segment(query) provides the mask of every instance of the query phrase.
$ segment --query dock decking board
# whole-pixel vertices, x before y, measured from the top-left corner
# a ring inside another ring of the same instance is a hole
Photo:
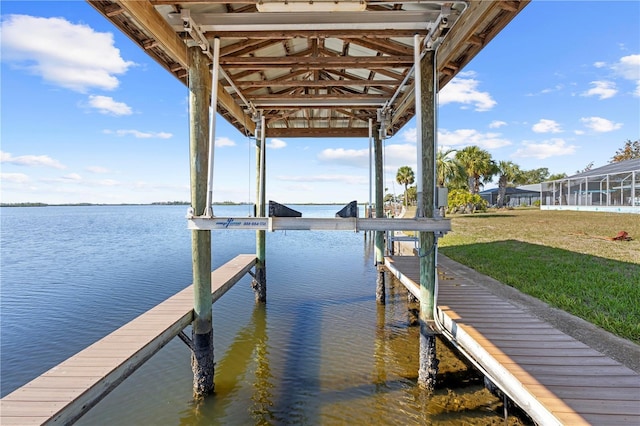
[[[559,424],[572,425],[640,425],[640,375],[628,368],[562,332],[525,310],[495,295],[480,285],[475,284],[467,277],[439,264],[439,271],[445,275],[439,279],[438,304],[438,316],[445,327],[457,340],[456,336],[468,337],[475,350],[490,356],[492,365],[482,365],[490,372],[495,372],[497,381],[506,376],[516,379],[521,387],[529,395],[530,403],[520,404],[535,420],[537,413],[531,413],[539,403]],[[385,266],[415,295],[419,293],[419,258],[412,256],[385,257]]]
[[[67,424],[76,420],[186,327],[191,323],[193,316],[193,290],[190,286],[124,325],[117,330],[59,364],[20,388],[5,396],[0,402],[0,422],[3,426],[39,424]],[[215,302],[246,274],[256,263],[255,255],[241,254],[212,272],[212,297]]]

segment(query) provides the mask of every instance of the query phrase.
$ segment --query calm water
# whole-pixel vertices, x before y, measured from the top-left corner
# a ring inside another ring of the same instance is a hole
[[[79,421],[81,425],[343,424],[503,424],[499,401],[485,390],[476,376],[469,374],[464,365],[440,344],[443,387],[431,398],[416,386],[418,359],[418,329],[409,325],[405,292],[400,285],[389,285],[387,307],[378,307],[375,301],[375,272],[372,248],[360,232],[286,232],[267,233],[267,268],[268,304],[256,307],[248,276],[213,305],[216,369],[216,396],[198,405],[193,401],[189,349],[176,338]],[[190,237],[185,220],[186,206],[92,206],[84,207],[6,208],[1,209],[1,395],[5,395],[187,286],[191,282]],[[214,268],[240,253],[255,253],[255,231],[212,232]],[[340,206],[297,206],[305,217],[332,217]],[[248,216],[249,206],[215,207],[216,215]]]

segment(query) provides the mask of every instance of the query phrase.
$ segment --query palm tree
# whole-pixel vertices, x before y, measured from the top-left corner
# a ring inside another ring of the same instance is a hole
[[[443,187],[448,186],[449,183],[458,179],[464,175],[464,169],[455,156],[451,155],[453,153],[457,151],[453,149],[445,151],[438,150],[436,157],[437,183],[438,186]]]
[[[477,194],[482,184],[481,180],[484,182],[488,181],[496,174],[497,168],[489,152],[482,149],[477,146],[469,146],[456,153],[456,157],[466,172],[468,181],[469,189],[472,194]]]
[[[506,191],[507,186],[514,183],[519,180],[520,176],[522,173],[518,165],[510,161],[500,161],[497,166],[499,176],[498,185],[497,208],[505,207],[504,206]]]
[[[396,180],[399,184],[404,185],[405,189],[404,194],[404,202],[406,208],[407,206],[408,199],[407,194],[407,186],[413,184],[415,180],[415,176],[413,170],[408,166],[402,166],[397,170]]]

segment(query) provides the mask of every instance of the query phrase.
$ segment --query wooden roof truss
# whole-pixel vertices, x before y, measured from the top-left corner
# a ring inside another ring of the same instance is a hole
[[[308,137],[367,136],[369,119],[377,120],[381,113],[388,117],[387,136],[393,135],[412,118],[415,112],[413,97],[414,34],[420,35],[422,50],[438,46],[439,87],[446,85],[530,0],[498,1],[483,0],[463,1],[411,0],[394,2],[375,0],[302,1],[298,0],[87,0],[100,12],[171,73],[186,84],[188,64],[187,47],[199,45],[211,58],[212,39],[220,38],[220,78],[218,82],[218,112],[244,134],[255,134],[255,116],[259,113],[265,115],[269,137]]]

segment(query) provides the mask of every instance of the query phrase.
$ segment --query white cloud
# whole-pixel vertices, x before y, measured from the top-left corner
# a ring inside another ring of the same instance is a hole
[[[626,79],[633,80],[640,80],[640,54],[636,54],[623,57],[615,64],[611,67],[615,72],[621,76]]]
[[[221,137],[216,137],[215,140],[215,147],[231,147],[236,145],[235,141],[227,137],[223,136]]]
[[[100,166],[87,166],[89,167],[85,167],[85,170],[91,173],[98,174],[103,174],[108,173],[111,171],[110,170],[104,167]]]
[[[513,155],[513,157],[522,158],[531,158],[544,159],[557,156],[570,155],[575,153],[576,147],[575,145],[566,145],[566,142],[562,139],[555,138],[539,143],[527,142],[523,142],[523,147],[518,149]]]
[[[405,144],[390,144],[385,147],[384,152],[384,157],[385,169],[390,170],[396,170],[400,167],[406,165],[413,167],[415,166],[417,159],[417,148],[415,144],[407,143]]]
[[[588,128],[593,131],[598,132],[608,132],[616,130],[621,128],[623,124],[621,123],[615,123],[609,120],[599,117],[589,117],[585,118],[581,118],[580,121]]]
[[[507,125],[507,123],[505,121],[495,120],[489,124],[489,128],[499,128]]]
[[[58,169],[64,169],[67,167],[56,160],[46,155],[28,155],[18,156],[14,157],[11,153],[0,151],[0,163],[6,163],[16,165],[33,167],[36,166],[50,167]]]
[[[612,69],[618,74],[624,78],[635,82],[636,88],[632,95],[640,98],[640,54],[639,54],[622,57],[617,63],[612,66]]]
[[[447,147],[476,145],[486,149],[498,148],[511,145],[510,141],[501,137],[500,133],[491,132],[485,133],[481,133],[474,129],[459,129],[451,132],[446,129],[440,128],[438,134],[438,144],[441,150]],[[385,149],[386,161],[390,156],[390,152],[395,155],[403,161],[416,161],[416,147],[411,145],[388,145]],[[413,144],[416,144],[416,128],[411,128],[404,131],[401,135],[402,139]],[[490,127],[499,127],[508,123],[497,121],[491,123]]]
[[[564,85],[562,84],[558,84],[554,86],[549,88],[542,89],[540,92],[536,93],[527,93],[526,96],[535,96],[547,94],[562,91],[560,90],[564,89]]]
[[[600,100],[607,99],[612,97],[616,95],[618,91],[614,82],[608,81],[593,81],[590,83],[593,87],[581,95],[586,96],[598,96]]]
[[[489,93],[480,91],[477,88],[480,82],[472,77],[473,73],[467,73],[462,76],[460,74],[449,82],[440,92],[439,97],[439,104],[444,105],[450,103],[461,103],[465,105],[474,105],[476,111],[487,111],[493,108],[496,104]]]
[[[95,95],[89,95],[88,105],[92,108],[97,109],[99,113],[109,115],[119,116],[128,115],[132,115],[132,109],[125,103],[115,101],[113,98],[107,96]]]
[[[49,83],[83,93],[92,88],[112,90],[119,86],[117,75],[124,74],[134,63],[123,59],[114,44],[113,34],[105,32],[97,32],[87,25],[72,23],[62,18],[47,18],[24,15],[10,15],[2,21],[2,34],[3,60],[25,68],[30,72],[41,77]]]
[[[62,176],[62,179],[69,181],[73,181],[77,182],[82,181],[82,177],[78,174],[76,173],[72,173],[67,175]]]
[[[537,133],[561,133],[562,131],[561,127],[556,121],[547,119],[541,119],[540,121],[532,126],[532,130]]]
[[[20,184],[29,182],[29,178],[26,174],[18,173],[1,173],[0,176],[0,180],[7,182],[20,183]]]
[[[274,138],[269,141],[266,145],[267,148],[274,149],[281,149],[286,147],[287,146],[286,142],[280,139],[276,139]]]
[[[155,138],[160,139],[168,139],[174,136],[170,133],[164,132],[143,132],[138,130],[132,129],[120,129],[115,131],[109,130],[104,130],[103,133],[108,134],[114,134],[120,137],[122,137],[130,135],[136,138],[145,139]]]
[[[606,66],[606,63],[602,61],[597,61],[599,62],[596,62],[592,65],[596,68],[602,68]]]
[[[459,129],[452,132],[445,129],[440,129],[438,136],[438,145],[443,149],[447,147],[476,145],[484,149],[493,149],[511,145],[510,141],[501,137],[501,133],[481,133],[474,129]]]
[[[401,135],[404,141],[414,143],[416,143],[417,137],[417,130],[414,126],[414,128],[410,128],[403,131]]]
[[[357,167],[368,167],[369,161],[369,153],[368,149],[359,149],[361,150],[338,148],[335,149],[331,148],[327,148],[318,154],[318,160],[325,162],[339,164]]]

